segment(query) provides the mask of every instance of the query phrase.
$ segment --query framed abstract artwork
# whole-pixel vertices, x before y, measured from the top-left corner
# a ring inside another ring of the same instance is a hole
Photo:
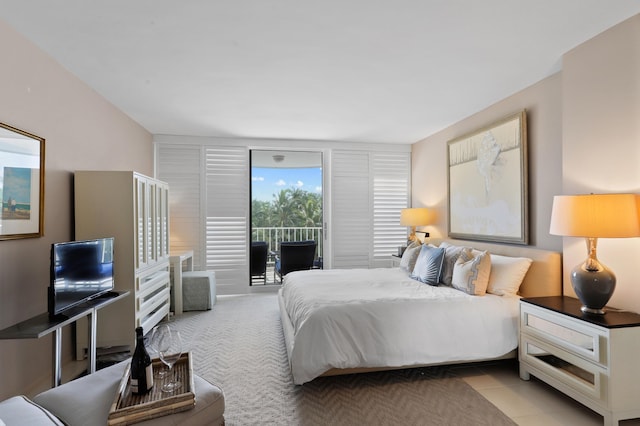
[[[44,139],[0,122],[0,198],[1,202],[0,229],[0,240],[41,237],[43,233],[44,203]]]
[[[449,236],[453,238],[520,244],[529,244],[528,221],[528,188],[526,110],[524,110],[490,125],[448,142],[447,150],[448,158],[448,200]]]

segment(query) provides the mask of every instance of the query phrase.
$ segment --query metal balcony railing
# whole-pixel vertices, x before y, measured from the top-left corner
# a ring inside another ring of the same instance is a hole
[[[285,241],[295,241],[314,240],[317,244],[316,258],[321,259],[323,255],[323,238],[322,227],[252,227],[252,237],[251,241],[264,241],[268,243],[268,248],[270,253],[274,253],[278,251],[280,242]],[[269,255],[267,263],[267,284],[273,284],[273,270],[275,262],[275,256]]]
[[[292,241],[315,240],[318,246],[316,256],[321,258],[322,254],[323,242],[322,227],[254,227],[252,230],[252,241],[267,241],[270,251],[277,251],[279,248],[279,243],[283,241]]]

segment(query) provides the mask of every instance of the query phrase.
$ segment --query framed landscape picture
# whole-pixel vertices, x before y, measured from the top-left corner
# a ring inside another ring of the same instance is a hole
[[[0,198],[1,202],[0,229],[0,240],[40,237],[43,235],[44,182],[44,139],[7,125],[0,123]]]
[[[454,238],[520,244],[528,244],[528,192],[526,111],[523,110],[488,126],[448,142],[448,201],[449,237]]]

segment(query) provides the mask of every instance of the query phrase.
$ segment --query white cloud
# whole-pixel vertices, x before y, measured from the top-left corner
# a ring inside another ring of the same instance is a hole
[[[301,181],[299,179],[295,185],[296,186],[299,188],[303,187],[304,185],[305,184]]]
[[[260,177],[257,176],[253,177],[252,176],[252,181],[260,181],[260,182],[264,181],[264,177]]]
[[[322,187],[320,186],[316,186],[315,188],[315,192],[320,193],[322,192]]]
[[[287,183],[283,180],[282,179],[278,180],[275,184],[277,186],[285,186],[286,184]]]

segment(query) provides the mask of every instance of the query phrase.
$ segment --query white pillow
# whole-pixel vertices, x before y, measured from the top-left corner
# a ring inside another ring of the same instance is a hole
[[[453,245],[443,241],[440,243],[439,247],[445,249],[445,253],[444,257],[440,282],[451,287],[453,271],[455,263],[462,252],[467,247]]]
[[[411,244],[406,248],[402,256],[399,267],[408,274],[412,273],[415,266],[416,261],[421,250],[422,244],[418,241]]]
[[[516,295],[524,278],[530,267],[532,259],[520,257],[511,257],[492,254],[491,259],[491,272],[488,285],[487,292],[497,295]]]
[[[491,271],[491,256],[488,251],[480,252],[477,256],[470,250],[466,249],[461,253],[454,266],[452,281],[452,286],[455,288],[471,295],[484,295],[486,292]]]

